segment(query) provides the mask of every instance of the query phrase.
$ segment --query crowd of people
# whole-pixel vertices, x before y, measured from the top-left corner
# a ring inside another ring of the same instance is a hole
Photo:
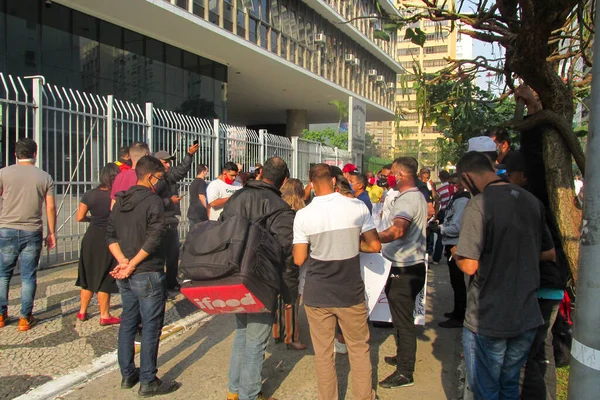
[[[299,336],[299,310],[303,307],[309,323],[320,400],[334,400],[339,398],[334,354],[349,354],[354,399],[375,399],[369,341],[369,319],[359,253],[380,253],[392,266],[385,286],[397,352],[382,359],[397,369],[378,384],[383,390],[414,385],[417,336],[413,314],[415,300],[425,284],[428,264],[437,265],[445,255],[455,300],[440,328],[462,328],[468,387],[475,399],[553,399],[557,395],[551,331],[568,277],[568,268],[548,202],[539,141],[530,140],[538,133],[532,131],[519,150],[513,150],[509,133],[496,128],[487,135],[470,139],[468,151],[456,165],[456,172],[439,171],[439,184],[433,183],[430,169],[419,167],[416,159],[402,156],[379,171],[362,173],[353,163],[340,167],[323,164],[311,165],[306,187],[300,180],[291,178],[286,161],[275,156],[244,171],[242,165],[226,162],[213,180],[206,182],[211,172],[206,164],[197,165],[196,178],[189,188],[190,204],[186,214],[191,228],[206,221],[224,221],[240,215],[251,221],[259,221],[281,247],[281,289],[273,313],[235,314],[236,326],[229,367],[228,400],[266,399],[261,391],[263,362],[270,337],[296,351],[308,349]],[[145,397],[170,393],[180,388],[179,382],[158,379],[157,357],[167,295],[179,291],[178,268],[180,246],[179,225],[182,198],[179,183],[190,172],[198,145],[191,145],[179,165],[173,165],[174,157],[164,150],[151,154],[146,143],[136,142],[122,150],[119,161],[102,168],[99,186],[83,194],[76,221],[89,223],[81,245],[77,284],[81,289],[81,305],[76,319],[88,321],[90,300],[97,293],[102,325],[119,324],[118,356],[123,388],[132,388],[140,382],[139,394]],[[52,177],[34,165],[38,145],[29,138],[16,143],[17,164],[0,170],[1,211],[0,328],[7,323],[8,288],[16,263],[20,261],[22,284],[19,331],[28,331],[36,322],[32,314],[37,268],[43,243],[42,208],[45,203],[47,224],[46,246],[55,247],[56,215]],[[110,295],[119,292],[123,307],[120,318],[110,315]],[[538,109],[534,95],[524,88],[519,93],[531,113]],[[134,363],[134,341],[141,330],[140,367]]]

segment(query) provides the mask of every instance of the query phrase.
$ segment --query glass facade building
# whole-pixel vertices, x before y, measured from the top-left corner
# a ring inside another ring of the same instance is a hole
[[[0,71],[19,76],[43,75],[49,83],[56,85],[101,95],[113,94],[116,98],[142,104],[150,101],[156,107],[204,118],[217,118],[227,121],[227,66],[199,56],[102,20],[54,3],[49,7],[39,0],[0,0]]]

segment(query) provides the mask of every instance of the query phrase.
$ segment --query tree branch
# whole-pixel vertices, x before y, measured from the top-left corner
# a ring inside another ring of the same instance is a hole
[[[558,114],[546,109],[540,111],[525,119],[520,121],[512,120],[503,125],[507,128],[511,128],[523,132],[542,125],[550,125],[557,130],[573,157],[579,169],[584,176],[585,174],[585,155],[577,138],[568,122]]]

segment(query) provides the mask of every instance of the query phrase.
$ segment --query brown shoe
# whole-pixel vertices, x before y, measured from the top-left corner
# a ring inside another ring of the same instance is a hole
[[[3,328],[5,326],[6,322],[8,319],[8,313],[5,311],[4,313],[0,314],[0,328]]]
[[[25,318],[21,317],[19,321],[18,330],[19,331],[24,332],[29,330],[32,326],[36,324],[37,320],[32,316],[30,315],[29,317]]]

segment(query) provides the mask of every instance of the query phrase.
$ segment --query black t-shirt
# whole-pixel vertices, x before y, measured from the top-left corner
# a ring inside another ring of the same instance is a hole
[[[190,187],[189,193],[190,197],[190,205],[188,211],[188,219],[199,221],[207,221],[208,219],[207,209],[204,206],[199,199],[199,195],[204,195],[206,198],[206,189],[207,185],[204,179],[196,178],[192,183]]]
[[[554,247],[550,233],[546,225],[543,205],[538,199],[524,189],[514,185],[491,185],[480,194],[471,198],[464,211],[456,255],[480,261],[479,266],[468,289],[465,327],[473,332],[489,336],[504,338],[518,336],[526,331],[537,327],[543,323],[537,300],[537,290],[540,285],[539,265],[541,252],[549,250]]]
[[[110,209],[111,204],[110,191],[96,188],[85,193],[82,197],[81,202],[87,206],[91,215],[90,224],[104,228],[106,227],[111,210]]]

